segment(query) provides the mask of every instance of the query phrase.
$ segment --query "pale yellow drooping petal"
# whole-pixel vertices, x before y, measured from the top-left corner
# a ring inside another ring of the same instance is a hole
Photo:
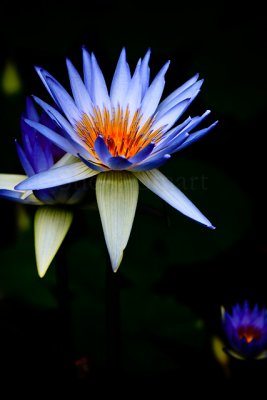
[[[35,248],[37,267],[38,273],[41,278],[43,277],[62,243],[70,227],[73,219],[73,213],[69,210],[63,208],[59,208],[51,206],[40,206],[35,214],[34,221],[34,230]]]
[[[15,186],[27,178],[27,175],[9,174],[2,174],[1,172],[0,177],[0,189],[11,190],[13,190]]]
[[[125,171],[111,171],[109,172],[101,173],[97,176],[96,185],[96,196],[106,243],[110,257],[113,271],[116,272],[121,262],[123,256],[123,252],[127,244],[130,234],[135,214],[139,190],[138,181],[134,175]]]
[[[37,199],[31,190],[23,191],[25,190],[18,190],[14,189],[15,186],[26,179],[27,177],[26,175],[8,174],[0,174],[0,196],[7,199],[26,204],[39,205],[43,203]]]

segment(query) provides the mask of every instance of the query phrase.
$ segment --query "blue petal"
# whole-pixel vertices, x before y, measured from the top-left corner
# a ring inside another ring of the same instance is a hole
[[[32,154],[33,139],[34,135],[35,137],[33,128],[27,125],[23,119],[23,117],[21,117],[20,126],[21,126],[22,140],[23,147],[25,152],[28,157]]]
[[[160,109],[165,108],[172,100],[189,87],[191,86],[198,80],[199,74],[195,74],[194,76],[174,91],[160,103],[159,108]]]
[[[156,147],[155,150],[148,159],[148,161],[151,161],[159,157],[161,158],[164,154],[168,153],[169,154],[176,152],[178,147],[180,147],[186,140],[189,136],[190,135],[186,132],[181,132],[183,133],[179,133],[176,138],[175,138],[164,146],[159,149],[159,151]]]
[[[97,154],[97,155],[103,164],[106,164],[107,160],[112,156],[108,149],[106,144],[102,136],[98,136],[94,143],[94,148]]]
[[[108,170],[106,166],[94,163],[95,162],[90,161],[82,156],[82,155],[78,153],[78,157],[80,158],[82,162],[90,168],[96,171],[103,172]]]
[[[155,146],[155,144],[153,143],[149,143],[146,147],[141,150],[134,156],[130,158],[129,157],[129,161],[133,164],[135,164],[139,163],[145,159],[150,155],[153,150]]]
[[[0,189],[0,198],[4,198],[10,200],[21,202],[23,202],[22,198],[21,200],[22,192],[4,189]]]
[[[38,173],[46,170],[50,168],[51,166],[52,165],[48,165],[47,160],[45,156],[44,150],[38,140],[36,140],[34,145],[33,147],[32,158],[32,162],[34,167],[35,173]]]
[[[198,81],[193,85],[191,86],[175,97],[165,105],[162,102],[159,106],[157,110],[158,114],[158,117],[165,114],[166,112],[177,104],[184,100],[184,99],[189,98],[195,97],[198,93],[199,92],[204,80],[203,79]]]
[[[26,174],[27,175],[29,176],[34,175],[35,172],[24,151],[17,141],[15,141],[17,153],[20,160],[22,166]]]
[[[29,97],[27,97],[26,100],[26,116],[30,119],[36,121],[40,120],[39,119],[39,116],[37,111],[31,98]]]
[[[124,48],[123,48],[118,61],[112,81],[110,91],[110,96],[113,107],[115,107],[119,104],[122,104],[124,98],[127,92],[131,78],[130,69],[128,64],[126,61],[126,53]]]
[[[191,101],[191,99],[186,99],[181,102],[168,111],[162,116],[158,119],[156,114],[156,119],[153,125],[153,129],[158,129],[162,127],[166,127],[163,129],[166,131],[172,127],[173,125],[180,117],[185,111],[189,105]]]
[[[94,103],[102,110],[103,106],[105,106],[110,112],[110,100],[105,80],[102,72],[93,53],[92,53],[91,57],[92,73],[92,89],[91,96]]]
[[[141,96],[143,98],[147,90],[149,85],[150,75],[150,69],[148,65],[150,57],[151,51],[149,48],[147,52],[144,57],[144,58],[141,63],[140,74],[140,78],[142,87],[142,91]]]
[[[188,139],[179,147],[179,150],[181,150],[185,148],[189,145],[191,144],[203,136],[207,133],[213,128],[217,125],[218,121],[215,121],[213,124],[208,127],[194,133],[189,135]]]
[[[125,170],[132,166],[132,163],[127,160],[126,158],[119,156],[115,157],[111,157],[107,160],[107,164],[110,169],[115,170]]]
[[[168,61],[161,69],[156,76],[147,90],[142,101],[142,103],[141,107],[143,116],[142,117],[142,122],[145,123],[145,121],[153,115],[156,109],[157,108],[163,92],[165,84],[165,75],[170,63],[170,61]]]
[[[37,97],[34,96],[35,101],[40,105],[53,121],[62,128],[66,135],[67,136],[69,136],[72,140],[75,147],[76,147],[76,143],[82,147],[82,149],[84,144],[83,142],[78,136],[74,129],[72,127],[66,119],[54,108]],[[81,151],[79,147],[79,152],[83,151],[82,150]]]
[[[7,199],[5,200],[13,201],[19,203],[33,205],[41,205],[42,203],[32,194],[26,197],[27,198],[22,197],[24,193],[13,190],[1,189],[0,190],[0,198]]]
[[[183,130],[187,132],[190,132],[198,125],[209,115],[211,111],[209,110],[207,110],[200,116],[193,117],[189,123]]]
[[[84,82],[90,96],[91,97],[92,97],[91,92],[92,94],[92,70],[91,59],[90,55],[84,45],[82,49],[83,57],[83,66]]]
[[[75,102],[79,109],[83,111],[86,115],[92,112],[93,106],[92,101],[86,88],[78,72],[69,59],[66,60],[68,72],[73,95]]]
[[[189,116],[184,122],[167,132],[166,132],[158,144],[157,143],[156,150],[158,151],[167,148],[170,143],[171,143],[173,139],[177,137],[183,133],[183,130],[187,132],[187,130],[183,128],[185,128],[191,120],[191,119]]]
[[[94,171],[86,166],[83,162],[77,160],[77,162],[59,167],[51,168],[49,170],[41,172],[30,177],[21,182],[17,185],[15,187],[16,190],[36,190],[54,187],[57,186],[86,179],[92,177],[98,173],[94,170]]]
[[[54,131],[41,124],[37,122],[32,121],[28,119],[25,119],[25,122],[30,126],[35,129],[40,133],[50,140],[55,144],[65,151],[74,155],[78,154],[77,153],[77,152],[74,148],[69,142],[69,141]]]
[[[48,86],[47,78],[55,79],[53,77],[53,76],[44,69],[36,66],[35,68],[38,74],[46,88],[52,98],[57,105],[58,106],[60,107],[59,103],[53,93],[49,85]]]
[[[149,161],[142,163],[134,166],[129,170],[138,172],[145,171],[160,167],[161,166],[167,162],[170,158],[171,156],[168,154],[166,154],[160,157],[156,157],[152,159]]]
[[[47,78],[47,82],[57,101],[68,119],[72,124],[76,124],[81,118],[81,113],[78,109],[72,98],[59,82],[54,79],[50,78]]]
[[[128,123],[130,127],[130,125],[133,117],[140,106],[141,100],[141,94],[142,88],[140,78],[140,72],[141,60],[139,60],[132,78],[129,84],[127,92],[122,105],[124,107],[128,106],[129,107],[130,115]]]

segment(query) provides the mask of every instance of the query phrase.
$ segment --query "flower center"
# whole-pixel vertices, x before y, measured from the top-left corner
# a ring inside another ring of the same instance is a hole
[[[127,159],[133,156],[145,147],[151,142],[156,143],[161,139],[163,133],[161,127],[153,131],[152,127],[154,119],[150,118],[140,126],[142,115],[139,109],[136,111],[132,118],[130,118],[130,112],[128,106],[125,111],[119,106],[111,111],[110,113],[105,107],[102,112],[99,107],[95,107],[92,114],[83,114],[81,121],[78,122],[76,126],[76,131],[78,135],[85,143],[89,152],[96,158],[98,158],[94,149],[94,143],[98,136],[102,136],[112,156],[121,156],[127,158]]]
[[[238,330],[238,335],[240,339],[240,340],[244,338],[245,339],[247,343],[251,343],[253,340],[254,339],[259,340],[261,337],[261,332],[256,328],[252,326],[241,326]]]

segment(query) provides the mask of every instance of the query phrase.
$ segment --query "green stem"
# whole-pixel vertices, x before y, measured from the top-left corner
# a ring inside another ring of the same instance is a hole
[[[71,306],[71,295],[69,287],[69,283],[68,268],[64,245],[63,243],[56,257],[56,293],[58,305],[59,329],[59,345],[62,362],[62,373],[69,388],[69,389],[73,389],[76,379],[76,374],[74,362],[75,358],[73,330]]]
[[[106,273],[106,335],[107,357],[107,372],[111,382],[115,382],[113,378],[116,378],[120,372],[121,364],[121,337],[120,314],[120,279],[119,272],[114,273],[111,266],[110,262],[108,257]]]

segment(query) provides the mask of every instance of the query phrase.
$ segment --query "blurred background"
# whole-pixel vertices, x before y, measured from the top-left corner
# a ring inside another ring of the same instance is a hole
[[[105,389],[105,379],[111,376],[116,388],[120,380],[137,392],[142,385],[151,393],[163,389],[167,395],[181,387],[191,392],[212,392],[211,381],[227,389],[246,377],[257,387],[266,372],[266,362],[249,363],[231,360],[222,350],[225,340],[222,330],[220,308],[223,304],[229,311],[232,306],[245,300],[267,307],[265,271],[267,267],[265,138],[266,92],[266,15],[258,8],[229,8],[222,1],[207,5],[177,4],[177,11],[167,8],[146,14],[133,12],[130,5],[115,3],[86,6],[78,0],[71,8],[46,2],[34,7],[26,4],[17,8],[4,1],[1,6],[0,43],[0,100],[1,108],[0,173],[22,173],[13,140],[20,137],[20,117],[25,108],[26,96],[34,94],[45,100],[51,101],[34,69],[35,64],[44,67],[68,88],[65,58],[69,57],[81,72],[81,45],[94,52],[109,85],[122,47],[126,47],[128,61],[132,70],[149,47],[152,51],[150,65],[152,78],[169,58],[171,64],[166,76],[164,97],[198,72],[204,81],[201,91],[186,115],[198,115],[210,108],[212,112],[205,124],[219,120],[219,124],[205,137],[174,156],[161,170],[194,202],[216,227],[216,231],[210,231],[173,210],[150,192],[142,188],[132,232],[119,272],[112,278],[109,273],[102,230],[97,209],[92,202],[91,210],[77,210],[74,223],[66,239],[65,261],[69,276],[71,324],[62,324],[58,299],[55,260],[42,280],[38,277],[35,263],[32,221],[34,209],[0,199],[1,234],[0,249],[0,377],[12,392],[18,383],[21,391],[29,391],[33,382],[68,394],[70,372],[66,367],[66,353],[71,352],[75,360],[76,393],[87,394]]]

